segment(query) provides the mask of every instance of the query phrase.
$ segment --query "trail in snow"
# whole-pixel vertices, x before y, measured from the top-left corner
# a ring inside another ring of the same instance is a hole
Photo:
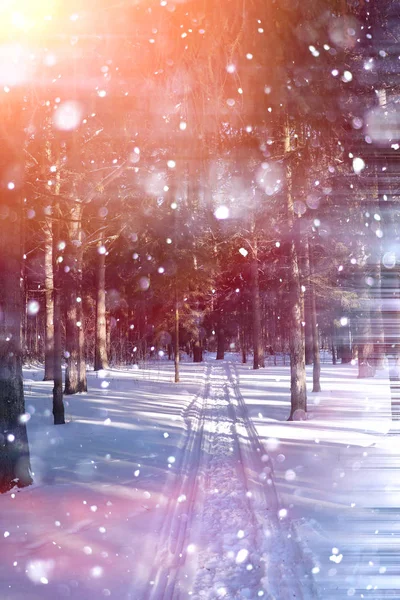
[[[239,391],[234,365],[227,363],[216,363],[208,367],[207,379],[203,392],[197,399],[197,407],[191,406],[188,412],[189,432],[179,492],[175,493],[173,516],[164,530],[157,559],[158,566],[151,593],[152,600],[159,600],[192,598],[196,600],[264,598],[268,600],[307,599],[316,597],[309,569],[304,564],[285,522],[286,511],[280,509],[273,485],[269,457],[264,453]]]

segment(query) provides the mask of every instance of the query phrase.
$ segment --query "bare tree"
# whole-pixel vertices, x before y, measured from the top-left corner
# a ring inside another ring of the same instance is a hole
[[[289,291],[288,295],[289,313],[289,339],[291,383],[291,410],[289,420],[304,418],[307,410],[307,397],[304,340],[301,321],[302,317],[301,294],[298,254],[296,239],[296,220],[294,209],[291,157],[291,133],[289,123],[287,119],[284,125],[284,146],[286,174],[286,205],[288,229],[290,233],[288,264],[288,271]]]
[[[22,248],[21,244],[23,167],[20,158],[20,152],[22,148],[22,141],[18,133],[14,131],[12,110],[8,107],[4,107],[4,111],[1,135],[0,168],[1,183],[0,198],[0,217],[1,221],[0,238],[0,492],[5,492],[15,485],[22,487],[31,484],[30,462],[25,413],[22,367],[21,336],[22,294],[20,278],[21,274]]]
[[[107,344],[106,311],[105,290],[105,279],[106,265],[105,261],[104,232],[101,230],[97,251],[97,267],[96,290],[96,313],[95,336],[95,353],[94,370],[99,370],[108,368]]]

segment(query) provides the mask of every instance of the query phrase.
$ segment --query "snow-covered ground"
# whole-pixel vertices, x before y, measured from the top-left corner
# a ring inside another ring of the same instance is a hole
[[[273,470],[273,478],[279,499],[288,510],[288,521],[301,547],[305,561],[314,577],[319,597],[325,600],[340,600],[344,598],[400,598],[400,578],[398,557],[400,553],[400,437],[396,434],[397,424],[391,421],[389,376],[387,371],[378,372],[375,379],[357,380],[357,368],[350,365],[326,365],[322,369],[322,392],[308,395],[309,418],[307,422],[284,422],[289,413],[288,368],[267,368],[255,372],[244,366],[236,365],[241,391],[258,433],[271,459]],[[310,390],[312,386],[312,369],[309,373]]]
[[[6,600],[70,598],[83,600],[106,597],[128,600],[293,599],[400,598],[398,564],[400,525],[399,437],[391,435],[390,392],[387,371],[379,372],[375,380],[358,380],[355,366],[323,364],[321,393],[309,395],[309,421],[289,423],[289,367],[271,365],[256,372],[230,354],[222,363],[210,355],[204,365],[182,364],[182,383],[173,384],[173,365],[165,361],[148,362],[142,369],[112,370],[99,374],[89,373],[89,394],[66,397],[68,425],[53,427],[51,415],[51,383],[41,381],[43,373],[39,368],[24,369],[26,404],[29,415],[28,432],[35,483],[29,488],[0,496],[0,598]]]
[[[157,574],[151,600],[171,598],[176,599],[192,598],[197,600],[265,598],[269,600],[281,598],[315,598],[312,575],[307,571],[288,528],[271,479],[266,474],[267,455],[263,451],[246,410],[238,388],[234,365],[230,362],[211,361],[208,366],[205,394],[197,403],[196,414],[192,414],[192,425],[196,434],[188,456],[189,476],[179,493],[175,524],[167,529],[165,538],[161,544],[162,553],[157,562],[160,567]]]
[[[182,383],[177,387],[173,382],[173,366],[157,362],[146,370],[106,371],[100,379],[93,372],[88,375],[89,394],[65,397],[67,425],[56,427],[52,425],[51,404],[52,383],[41,381],[44,372],[39,369],[25,369],[26,408],[31,417],[28,423],[28,433],[35,484],[30,488],[0,497],[0,600],[52,600],[65,597],[86,600],[105,597],[136,600],[145,598],[159,533],[164,521],[170,495],[176,485],[185,434],[184,412],[200,391],[204,378],[205,367],[187,364],[182,367]]]

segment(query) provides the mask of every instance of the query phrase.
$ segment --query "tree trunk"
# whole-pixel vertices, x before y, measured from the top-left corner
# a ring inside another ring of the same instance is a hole
[[[225,344],[225,333],[223,327],[221,327],[219,323],[218,325],[217,334],[217,352],[216,359],[219,360],[224,360]]]
[[[352,322],[355,327],[355,332],[356,345],[358,356],[358,377],[361,378],[373,377],[375,374],[375,367],[373,363],[373,349],[371,319],[371,297],[366,282],[368,272],[367,259],[367,249],[360,245],[360,254],[363,258],[363,264],[358,271],[358,293],[359,309],[355,320]]]
[[[49,286],[52,291],[53,325],[53,358],[49,357],[53,373],[53,416],[55,425],[61,424],[65,424],[65,417],[63,400],[62,361],[61,324],[61,292],[63,279],[62,276],[62,267],[63,263],[62,248],[60,244],[61,214],[59,198],[61,187],[61,178],[60,171],[57,167],[55,178],[54,195],[51,210],[51,217],[47,224],[51,228],[48,233],[49,237],[45,240],[51,244],[51,255],[50,254],[50,248],[46,248],[46,253],[47,259],[51,256],[51,271],[52,281],[46,281],[46,293]],[[51,146],[47,145],[46,151],[49,162],[52,160]],[[57,149],[55,159],[58,167],[60,160],[58,146],[56,146]],[[46,276],[50,269],[48,263],[46,266]]]
[[[67,141],[66,148],[69,169],[71,173],[71,190],[70,197],[67,201],[66,219],[67,227],[67,241],[64,271],[65,275],[66,338],[67,366],[65,380],[65,394],[71,394],[87,391],[86,374],[86,365],[84,347],[84,330],[82,300],[82,266],[83,260],[82,237],[82,224],[83,204],[81,200],[82,186],[82,161],[78,135],[75,130]]]
[[[381,293],[382,287],[381,266],[378,260],[373,268],[373,274],[374,286],[371,291],[373,294],[373,307],[371,311],[371,331],[373,347],[373,364],[376,369],[384,369],[385,355],[385,342],[384,327],[382,307],[382,300]]]
[[[111,320],[110,316],[106,314],[106,348],[108,361],[110,359],[111,353]],[[137,351],[136,356],[138,356],[138,352]]]
[[[175,305],[174,309],[175,321],[175,329],[174,352],[174,361],[175,379],[175,383],[178,383],[180,381],[179,372],[179,354],[180,350],[179,335],[179,312],[178,291],[176,286],[175,291]]]
[[[257,369],[265,366],[264,355],[261,338],[261,310],[259,284],[257,242],[254,238],[251,265],[251,286],[252,308],[253,349],[253,369]]]
[[[247,356],[246,349],[243,343],[242,344],[241,350],[242,356],[242,364],[246,364],[247,362]]]
[[[54,329],[53,360],[53,375],[54,379],[53,394],[53,407],[54,425],[65,424],[65,419],[63,399],[62,362],[61,331],[61,297],[62,275],[61,273],[62,263],[59,259],[60,251],[58,247],[60,236],[60,215],[59,204],[55,203],[53,207],[52,241],[53,281],[52,287],[53,291]]]
[[[304,296],[305,312],[304,310],[305,316],[304,320],[305,322],[304,330],[305,340],[305,364],[309,365],[313,364],[313,338],[311,321],[310,314],[310,294],[309,287],[308,285]]]
[[[245,305],[242,299],[241,308],[241,312],[239,325],[240,329],[240,340],[242,360],[242,363],[245,364],[247,363],[247,351],[246,346],[245,323]]]
[[[374,366],[378,369],[383,369],[385,361],[385,333],[384,322],[383,301],[384,285],[382,279],[382,272],[386,268],[382,265],[383,251],[383,246],[386,246],[380,238],[376,238],[375,242],[372,246],[372,254],[373,270],[372,274],[374,282],[373,293],[372,329],[374,349]],[[385,161],[385,167],[378,167],[378,160],[375,169],[376,188],[377,198],[377,212],[382,212],[381,228],[384,229],[386,234],[383,239],[391,241],[391,237],[387,230],[387,213],[392,211],[384,206],[386,202],[383,198],[385,194],[385,186],[383,185],[382,176],[387,170],[387,161]],[[377,96],[383,109],[386,105],[386,90],[379,90]]]
[[[106,319],[105,282],[105,254],[103,251],[103,238],[99,243],[97,261],[97,287],[96,310],[95,352],[94,370],[108,369],[107,344]]]
[[[82,218],[83,206],[82,208],[79,223],[77,257],[77,291],[78,295],[77,302],[77,315],[78,337],[78,393],[87,392],[86,359],[85,345],[84,324],[83,297],[83,250],[82,227]],[[80,300],[78,303],[78,297]]]
[[[81,231],[82,206],[81,201],[71,200],[72,206],[67,217],[68,221],[67,223],[68,237],[65,256],[64,267],[64,286],[66,321],[66,340],[67,366],[65,378],[65,394],[74,394],[86,390],[85,379],[82,379],[82,350],[80,336],[80,328],[84,326],[80,319],[82,317],[80,303],[76,299],[80,298],[81,280]]]
[[[309,267],[309,280],[310,302],[310,313],[312,333],[313,364],[313,387],[312,392],[321,392],[320,379],[320,369],[321,371],[320,363],[319,332],[317,318],[316,298],[315,291],[315,285],[313,279],[314,270],[313,265],[313,258],[312,249],[309,239],[308,241]]]
[[[305,351],[305,364],[309,365],[313,364],[313,336],[311,318],[311,309],[310,286],[309,287],[310,279],[310,265],[308,245],[308,239],[305,245],[305,249],[302,270],[303,271],[302,278],[304,284],[305,290],[302,294],[303,308],[303,318],[304,326],[302,329],[304,337]]]
[[[22,303],[21,326],[21,338],[20,345],[21,343],[22,362],[24,363],[28,356],[28,320],[27,307],[28,295],[26,271],[26,259],[21,260],[21,285]],[[25,247],[25,232],[26,226],[25,219],[22,219],[21,228],[22,232],[21,237],[21,249],[23,254]]]
[[[86,360],[85,344],[84,327],[84,323],[83,304],[81,300],[77,307],[77,313],[78,323],[81,323],[78,327],[78,393],[87,392]]]
[[[375,374],[375,369],[372,363],[373,355],[373,345],[371,341],[371,323],[369,305],[369,300],[366,291],[361,288],[359,295],[360,307],[361,309],[358,316],[356,333],[357,337],[358,363],[358,378],[364,378],[373,377]]]
[[[337,351],[336,344],[335,325],[334,320],[332,321],[331,330],[331,340],[332,360],[332,364],[335,365],[337,364]]]
[[[203,359],[203,352],[202,345],[200,340],[196,340],[193,345],[193,362],[196,363],[201,363]]]
[[[45,233],[45,254],[44,258],[45,266],[45,363],[44,380],[49,381],[54,379],[54,315],[53,292],[53,241],[51,217],[46,219],[44,231]]]
[[[34,357],[36,362],[40,361],[39,352],[39,338],[38,315],[36,314],[34,318],[34,333],[33,337],[34,343],[33,345],[34,349]]]
[[[337,354],[338,358],[340,354],[341,364],[348,364],[352,361],[351,329],[350,325],[353,321],[353,318],[348,325],[342,326],[339,331],[339,342]]]
[[[23,487],[31,483],[29,450],[26,426],[22,366],[21,338],[22,294],[20,278],[22,253],[21,240],[22,203],[18,188],[9,192],[4,185],[0,198],[0,213],[2,217],[0,235],[0,435],[0,493],[6,492],[14,486]],[[3,141],[0,157],[0,172],[2,181],[9,181],[11,171],[17,181],[22,175],[22,169],[6,137]],[[18,143],[14,138],[10,136],[14,145]]]
[[[293,204],[291,159],[289,155],[291,151],[290,129],[288,121],[285,126],[285,137],[286,171],[286,195],[288,226],[291,237],[289,244],[288,269],[289,291],[288,297],[289,311],[289,339],[291,384],[291,410],[289,420],[301,420],[306,418],[307,404],[304,340],[302,332],[301,315],[301,294],[298,257],[295,228],[295,216]]]
[[[51,206],[51,210],[50,214],[46,213],[44,228],[44,255],[45,277],[45,322],[44,381],[54,380],[54,303],[53,299],[54,291],[54,269],[58,266],[53,264],[53,251],[55,227],[53,222],[54,214],[54,206]],[[45,158],[47,159],[42,161],[42,179],[46,177],[47,170],[54,160],[51,140],[45,141]],[[60,174],[57,168],[56,175],[56,184],[54,188],[54,195],[57,196],[60,192]],[[56,218],[59,218],[58,213]]]
[[[66,336],[65,341],[67,364],[65,375],[65,394],[70,395],[78,392],[78,339],[77,318],[76,295],[75,286],[72,285],[70,277],[64,279],[64,294],[66,307],[65,316],[66,320],[65,325]]]

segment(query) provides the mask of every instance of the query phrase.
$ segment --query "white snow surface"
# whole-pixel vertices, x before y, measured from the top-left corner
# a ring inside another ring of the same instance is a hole
[[[400,454],[400,422],[392,421],[390,385],[388,369],[378,371],[374,379],[357,379],[357,366],[323,364],[321,381],[322,393],[312,393],[312,367],[308,368],[308,421],[286,422],[290,407],[289,382],[289,370],[281,367],[268,368],[253,372],[247,365],[236,365],[242,395],[258,434],[271,459],[273,478],[280,504],[287,510],[287,517],[292,532],[300,547],[304,563],[313,575],[318,595],[322,600],[340,600],[351,597],[373,599],[400,598],[399,562],[400,548],[400,480],[399,476]]]
[[[287,600],[291,599],[400,598],[398,568],[400,520],[399,437],[391,418],[388,370],[380,371],[374,379],[358,380],[355,366],[322,364],[322,393],[308,394],[309,421],[286,422],[290,403],[288,366],[270,364],[257,372],[239,362],[237,355],[227,355],[225,362],[209,356],[205,365],[181,364],[181,384],[173,384],[173,364],[157,360],[141,369],[116,370],[88,374],[89,393],[65,397],[67,425],[54,427],[51,412],[51,382],[42,382],[43,370],[33,367],[25,369],[25,395],[34,485],[21,491],[14,490],[0,497],[0,598],[6,600],[70,598],[81,600],[109,597],[121,600],[246,599]]]
[[[272,480],[268,476],[268,456],[263,453],[252,424],[249,420],[238,387],[233,366],[230,362],[209,364],[204,392],[197,405],[197,414],[192,414],[191,430],[195,431],[189,477],[183,484],[187,486],[186,496],[188,504],[179,508],[174,524],[165,532],[166,536],[161,545],[162,553],[157,562],[160,567],[155,577],[155,584],[150,600],[166,598],[205,600],[221,598],[243,599],[264,597],[271,600],[279,598],[315,598],[311,574],[306,571],[286,525],[280,517],[280,511]]]
[[[184,412],[199,392],[204,378],[205,366],[182,365],[181,384],[173,384],[173,366],[160,361],[139,370],[108,370],[99,375],[88,372],[88,393],[65,397],[67,425],[57,427],[52,424],[52,382],[42,382],[43,370],[38,368],[24,369],[26,412],[32,416],[27,423],[34,483],[31,487],[0,496],[0,600],[52,600],[64,597],[85,600],[109,597],[120,600],[145,598],[159,533],[164,521],[170,495],[176,484],[185,436]],[[7,530],[9,537],[2,537]]]

